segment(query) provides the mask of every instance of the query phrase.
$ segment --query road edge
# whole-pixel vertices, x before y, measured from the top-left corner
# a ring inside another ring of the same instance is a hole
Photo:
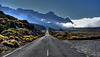
[[[25,46],[20,47],[9,53],[3,56],[4,57],[8,57],[6,56],[10,55],[15,52],[21,49],[30,44],[32,43],[28,43],[24,45]]]

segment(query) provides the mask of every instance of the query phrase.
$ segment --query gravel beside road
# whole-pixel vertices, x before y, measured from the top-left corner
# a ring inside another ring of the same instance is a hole
[[[71,47],[76,49],[77,51],[82,53],[87,54],[88,57],[100,57],[100,40],[99,39],[97,40],[66,40],[62,41],[64,42],[71,45]]]

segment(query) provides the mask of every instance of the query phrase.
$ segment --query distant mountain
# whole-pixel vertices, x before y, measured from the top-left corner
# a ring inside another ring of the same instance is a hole
[[[48,28],[49,31],[65,31],[62,29],[60,29]]]
[[[100,27],[81,27],[77,28],[71,28],[73,29],[84,30],[84,29],[95,30],[100,30]]]
[[[76,28],[74,27],[72,28],[60,29],[49,28],[50,31],[59,31],[72,30],[100,30],[100,27],[78,27]]]
[[[42,25],[36,24],[34,24],[35,27],[40,30],[46,30],[46,27]]]
[[[64,30],[100,30],[100,27],[74,27],[72,28],[68,28]]]
[[[19,9],[14,9],[7,7],[1,6],[0,4],[0,10],[4,12],[6,14],[8,14],[17,18],[21,19],[25,19],[32,23],[43,25],[47,27],[56,28],[61,28],[61,26],[59,26],[55,23],[74,23],[68,18],[63,18],[58,16],[53,12],[51,11],[45,14],[39,13],[33,10],[24,9],[18,8]]]

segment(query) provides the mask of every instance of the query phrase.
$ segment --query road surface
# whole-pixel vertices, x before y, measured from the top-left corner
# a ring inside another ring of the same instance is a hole
[[[86,57],[86,55],[78,52],[74,49],[70,47],[70,45],[63,42],[57,39],[52,36],[49,35],[48,31],[47,31],[45,36],[36,40],[32,42],[28,45],[25,47],[18,50],[17,51],[6,56],[2,56],[5,57]]]

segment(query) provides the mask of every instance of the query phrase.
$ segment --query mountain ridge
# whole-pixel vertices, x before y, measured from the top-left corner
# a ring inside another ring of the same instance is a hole
[[[19,19],[23,19],[27,20],[31,23],[39,24],[42,25],[54,28],[59,28],[59,26],[56,24],[57,22],[62,23],[74,23],[68,18],[66,19],[58,16],[52,11],[49,12],[45,14],[40,13],[33,10],[26,9],[22,9],[20,8],[14,9],[7,7],[5,7],[1,5],[0,8],[0,10],[7,14],[11,15]],[[44,20],[43,21],[43,19],[44,19]],[[52,26],[51,27],[51,25],[52,25]],[[55,27],[55,26],[56,26],[57,27]],[[60,28],[61,28],[62,27],[60,27]]]

